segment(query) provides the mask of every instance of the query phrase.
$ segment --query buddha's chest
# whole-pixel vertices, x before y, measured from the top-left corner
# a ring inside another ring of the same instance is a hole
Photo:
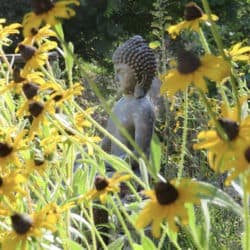
[[[135,101],[129,101],[122,99],[120,99],[115,105],[113,109],[113,112],[114,114],[125,128],[129,129],[133,127],[134,125],[134,118],[137,114],[137,109],[139,108],[134,105],[136,105]]]

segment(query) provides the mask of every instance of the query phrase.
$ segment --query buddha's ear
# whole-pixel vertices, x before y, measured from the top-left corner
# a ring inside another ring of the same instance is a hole
[[[141,79],[141,81],[140,82],[136,84],[134,91],[134,95],[136,98],[140,98],[145,96],[146,95],[145,88],[145,82],[147,78],[145,74],[142,74]]]

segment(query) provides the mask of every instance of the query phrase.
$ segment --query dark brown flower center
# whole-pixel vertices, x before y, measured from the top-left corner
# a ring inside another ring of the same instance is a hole
[[[0,176],[0,188],[3,184],[3,180]]]
[[[38,15],[45,13],[52,9],[54,6],[53,0],[31,0],[31,7],[35,14]]]
[[[194,20],[198,18],[202,17],[203,13],[202,9],[195,3],[193,2],[188,3],[185,7],[184,14],[184,18],[188,21]]]
[[[232,120],[224,118],[219,119],[218,121],[228,137],[229,141],[232,141],[238,136],[239,132],[239,124],[236,122]]]
[[[244,154],[245,156],[245,158],[249,164],[250,162],[250,147],[248,147],[245,152]]]
[[[155,191],[156,197],[158,202],[162,205],[168,205],[176,201],[178,197],[179,196],[178,191],[172,184],[163,182],[160,182],[156,184]]]
[[[12,152],[13,148],[6,143],[0,143],[0,157],[5,157],[7,156]]]
[[[44,105],[42,103],[38,102],[33,102],[29,104],[29,112],[33,115],[31,116],[37,117],[41,114],[44,108]]]
[[[34,28],[33,27],[30,31],[33,36],[34,36],[38,33],[38,29]]]
[[[11,216],[11,218],[12,226],[16,233],[19,234],[26,234],[28,232],[32,225],[33,224],[32,219],[29,215],[25,214],[19,214],[17,213]]]
[[[59,94],[55,96],[54,95],[53,100],[55,100],[57,102],[62,99],[63,96]]]
[[[39,88],[40,87],[36,84],[32,83],[27,83],[25,84],[24,84],[22,88],[25,95],[27,99],[30,99],[37,95]]]
[[[106,178],[99,176],[98,175],[95,179],[95,183],[94,181],[95,186],[98,191],[104,190],[109,184]]]
[[[180,73],[183,74],[189,74],[194,72],[201,66],[201,62],[199,58],[196,55],[189,51],[184,50],[180,50],[178,54],[177,62],[178,64],[177,68]]]
[[[13,79],[15,83],[19,83],[25,80],[25,79],[21,77],[20,72],[20,68],[14,67],[13,72]]]
[[[35,166],[39,166],[43,165],[44,161],[45,160],[39,159],[34,159],[34,162]]]
[[[17,47],[19,47],[19,50],[22,57],[25,62],[26,62],[32,58],[36,51],[36,48],[32,46],[21,44]]]

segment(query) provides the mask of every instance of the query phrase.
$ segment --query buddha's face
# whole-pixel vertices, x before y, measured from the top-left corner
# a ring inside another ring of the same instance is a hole
[[[115,72],[115,76],[118,81],[119,82],[121,91],[125,94],[133,94],[136,84],[137,83],[135,74],[133,69],[128,65],[123,63],[119,63],[114,65]]]

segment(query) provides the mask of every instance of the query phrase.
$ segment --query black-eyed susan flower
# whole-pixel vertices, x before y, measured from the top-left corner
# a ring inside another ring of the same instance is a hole
[[[241,152],[242,148],[250,142],[250,116],[249,116],[239,122],[231,118],[225,117],[219,118],[218,120],[227,137],[227,140],[221,137],[216,129],[212,129],[207,131],[203,131],[199,133],[197,137],[199,141],[198,143],[194,144],[194,149],[208,149],[208,159],[210,167],[216,171],[223,172],[230,169],[224,166],[230,163],[240,151]],[[232,115],[235,116],[235,112],[231,112]],[[230,112],[227,113],[230,114]]]
[[[154,190],[144,191],[146,196],[150,197],[142,211],[140,213],[137,219],[135,224],[137,229],[141,229],[151,224],[152,235],[157,238],[159,238],[161,234],[161,223],[165,221],[167,222],[169,229],[176,232],[178,229],[176,223],[177,217],[181,223],[186,224],[188,223],[188,215],[185,206],[186,203],[198,204],[201,201],[198,195],[200,191],[199,184],[193,180],[187,179],[181,179],[178,186],[177,183],[177,179],[167,183],[163,182],[157,183]]]
[[[44,75],[40,72],[33,72],[28,74],[24,77],[22,74],[22,70],[21,72],[19,68],[14,68],[13,71],[13,80],[6,84],[5,81],[5,79],[0,86],[0,94],[2,94],[6,92],[7,91],[12,91],[19,94],[23,88],[25,84],[33,84],[39,86],[39,87],[45,84]]]
[[[31,0],[31,5],[33,12],[31,12],[25,15],[23,21],[23,33],[25,37],[29,36],[33,29],[38,29],[41,25],[45,24],[49,24],[53,26],[58,23],[60,19],[65,18],[63,19],[68,19],[75,15],[75,11],[71,8],[67,6],[71,4],[80,5],[79,0],[75,0],[59,1],[55,2],[54,0]]]
[[[62,136],[63,135],[59,134],[58,130],[52,127],[50,127],[49,131],[49,135],[43,138],[40,143],[40,147],[41,147],[45,157],[55,153],[58,146],[63,140]]]
[[[21,167],[22,162],[20,160],[20,152],[25,149],[27,148],[27,142],[24,138],[26,131],[21,131],[17,134],[13,133],[14,130],[15,129],[11,128],[6,130],[0,140],[0,172],[5,172],[8,164],[12,164],[18,167]]]
[[[7,198],[12,202],[16,200],[16,194],[21,194],[19,195],[25,196],[26,194],[25,189],[24,191],[23,185],[26,181],[26,177],[23,175],[15,171],[16,172],[11,172],[7,174],[5,173],[0,174],[0,196],[3,197],[3,196]]]
[[[71,88],[65,89],[63,89],[60,85],[56,84],[53,85],[49,83],[48,89],[49,88],[53,87],[54,91],[51,95],[51,100],[52,98],[55,102],[56,106],[60,106],[63,102],[69,99],[74,96],[81,95],[83,90],[83,88],[81,84],[79,83],[74,84]]]
[[[48,169],[49,165],[47,160],[43,158],[35,158],[33,159],[27,160],[25,164],[25,174],[26,172],[28,176],[31,173],[36,172],[40,174],[40,175],[44,174],[44,172]]]
[[[186,29],[190,29],[194,31],[198,32],[200,28],[200,23],[203,23],[208,22],[209,19],[207,14],[204,14],[204,13],[200,7],[195,3],[194,2],[190,2],[185,6],[184,17],[185,21],[183,21],[175,25],[173,25],[167,28],[167,32],[171,35],[172,38],[176,38],[176,36],[178,36],[182,30]],[[218,19],[219,18],[215,15],[211,15],[211,17],[213,21],[217,21]]]
[[[82,129],[87,127],[88,128],[92,126],[92,123],[87,120],[86,117],[83,112],[77,112],[76,114],[75,112],[74,119],[74,123],[77,128],[81,131]],[[88,115],[92,115],[94,112],[95,108],[92,107],[85,110],[85,111]]]
[[[56,226],[60,218],[61,214],[72,206],[70,203],[62,206],[62,207],[57,206],[55,203],[51,203],[39,211],[32,214],[19,213],[15,213],[11,215],[12,231],[3,233],[0,240],[2,244],[2,250],[14,250],[19,249],[25,250],[28,245],[28,242],[32,243],[32,237],[37,238],[41,238],[45,229],[53,232],[57,230]]]
[[[52,30],[50,25],[46,25],[40,29],[32,28],[30,34],[26,37],[25,38],[21,43],[25,45],[31,45],[31,47],[35,43],[39,44],[47,39],[47,38],[52,37],[56,37],[56,33]]]
[[[7,26],[4,26],[0,25],[0,45],[9,45],[10,41],[8,38],[9,35],[14,34],[18,34],[19,32],[19,30],[18,30],[21,26],[22,25],[18,23],[14,23]]]
[[[34,134],[39,132],[39,128],[41,124],[45,124],[47,120],[46,121],[46,117],[47,113],[52,114],[55,112],[54,107],[54,102],[49,100],[45,103],[34,101],[33,100],[30,104],[29,102],[28,110],[31,115],[32,115],[33,119],[30,130],[29,131],[29,137],[33,138],[33,136]]]
[[[207,78],[216,82],[220,82],[226,77],[230,76],[230,66],[223,58],[208,54],[200,58],[191,52],[185,50],[181,50],[178,54],[177,63],[177,69],[172,69],[166,73],[161,76],[162,83],[161,90],[161,94],[168,94],[172,96],[175,93],[179,90],[185,90],[189,84],[193,84],[204,91],[207,91],[207,88],[205,78]]]
[[[244,61],[249,62],[250,60],[250,46],[242,46],[242,42],[239,42],[231,47],[230,49],[225,51],[226,55],[230,57],[232,61]]]
[[[55,110],[54,100],[49,100],[44,103],[45,102],[40,101],[39,98],[40,97],[29,100],[27,100],[19,110],[18,109],[17,116],[21,119],[23,115],[28,114],[32,116],[32,122],[28,135],[29,140],[33,139],[35,133],[39,133],[40,126],[42,125],[46,125],[47,123],[46,115],[49,114],[54,114]]]
[[[120,191],[120,187],[119,186],[121,182],[124,182],[130,179],[131,175],[125,173],[117,172],[111,177],[113,178],[106,178],[101,176],[97,176],[95,179],[94,183],[95,187],[79,198],[79,201],[85,200],[88,201],[98,198],[100,199],[101,203],[105,203],[107,198],[107,195],[111,193],[116,193]]]
[[[37,48],[36,47],[22,44],[21,45],[20,43],[18,47],[22,57],[24,59],[25,63],[25,65],[23,69],[23,75],[25,76],[30,73],[32,72],[30,71],[37,69],[45,64],[48,58],[48,51],[53,49],[57,47],[57,43],[52,41],[46,41]]]

